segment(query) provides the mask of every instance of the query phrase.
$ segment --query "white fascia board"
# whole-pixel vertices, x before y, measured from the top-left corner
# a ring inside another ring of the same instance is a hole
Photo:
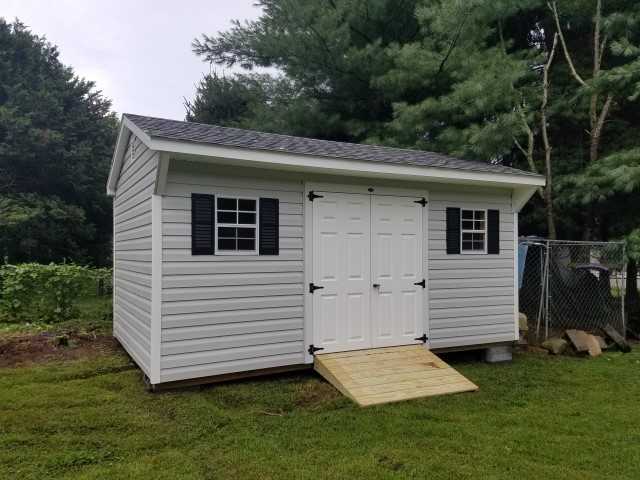
[[[107,195],[114,197],[119,175],[121,170],[129,139],[132,133],[135,135],[150,149],[151,138],[123,115],[121,121],[120,128],[117,139],[107,183]]]
[[[518,186],[529,186],[536,187],[544,185],[544,178],[540,176],[478,172],[459,169],[405,165],[326,157],[259,150],[156,138],[152,138],[149,147],[155,150],[192,157],[190,160],[212,163],[307,172],[367,177],[464,184],[482,184],[507,188]]]
[[[123,157],[124,156],[130,135],[130,130],[125,127],[124,122],[122,122],[119,131],[109,173],[107,184],[107,195],[111,196],[115,195],[115,190],[119,174],[121,169]]]

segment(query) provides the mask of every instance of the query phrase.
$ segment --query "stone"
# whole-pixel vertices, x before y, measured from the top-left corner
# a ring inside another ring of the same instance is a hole
[[[560,355],[565,352],[568,346],[568,342],[561,338],[556,337],[552,337],[543,342],[541,346],[546,350],[555,355]]]
[[[602,353],[598,340],[596,339],[594,335],[588,334],[587,336],[588,352],[589,356],[594,357],[600,356]]]
[[[523,332],[527,332],[528,330],[528,319],[525,313],[520,312],[519,315],[519,330]]]
[[[631,351],[631,348],[629,344],[622,335],[609,324],[608,324],[602,329],[605,333],[618,347],[621,351],[627,353]]]
[[[608,346],[606,340],[601,336],[597,335],[593,335],[599,345],[601,350],[607,350]]]

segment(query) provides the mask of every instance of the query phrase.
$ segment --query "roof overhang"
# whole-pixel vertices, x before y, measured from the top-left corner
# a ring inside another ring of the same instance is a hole
[[[123,117],[106,190],[110,196],[114,193],[130,134],[134,134],[150,149],[167,154],[175,158],[184,158],[194,161],[222,165],[241,166],[310,173],[444,183],[492,186],[518,190],[518,203],[524,204],[537,189],[545,184],[544,177],[537,175],[526,175],[472,171],[468,170],[449,168],[387,163],[296,154],[184,141],[149,136],[126,117]]]

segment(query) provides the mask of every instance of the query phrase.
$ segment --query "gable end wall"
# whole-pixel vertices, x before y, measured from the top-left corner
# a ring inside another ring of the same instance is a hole
[[[113,303],[113,334],[146,374],[150,377],[151,275],[151,196],[153,191],[159,154],[149,149],[135,136],[131,135],[118,181],[113,202],[114,230],[114,280]]]

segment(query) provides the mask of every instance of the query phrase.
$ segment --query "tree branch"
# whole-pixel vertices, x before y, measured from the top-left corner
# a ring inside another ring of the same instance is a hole
[[[445,65],[449,58],[451,54],[455,48],[460,37],[465,24],[470,14],[470,10],[467,10],[465,15],[459,25],[455,36],[449,46],[448,50],[445,55],[440,64],[436,75],[439,75],[443,70]]]
[[[607,35],[605,35],[602,41],[599,54],[598,57],[598,67],[600,70],[602,62],[608,39]]]
[[[522,152],[525,157],[528,157],[528,153],[522,146],[518,140],[515,136],[513,136],[513,140],[517,148]]]
[[[596,125],[596,129],[599,137],[607,117],[614,98],[612,94],[608,94],[604,104],[597,121]]]
[[[601,134],[607,117],[613,101],[613,95],[609,93],[602,108],[602,109],[594,122],[594,125],[590,134],[591,138],[590,153],[590,160],[593,162],[597,161]]]
[[[556,1],[552,1],[547,4],[553,15],[556,27],[556,33],[559,37],[560,41],[565,57],[570,69],[572,75],[581,86],[585,86],[587,84],[578,73],[571,58],[560,24]],[[554,39],[555,42],[555,36]]]

